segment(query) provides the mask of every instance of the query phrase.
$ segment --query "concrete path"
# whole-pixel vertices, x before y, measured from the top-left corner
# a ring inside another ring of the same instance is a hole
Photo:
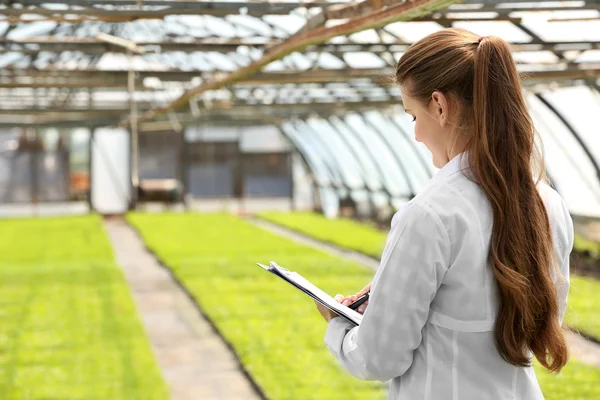
[[[600,344],[591,341],[581,336],[577,333],[567,329],[565,330],[567,341],[569,345],[570,355],[575,359],[585,364],[600,368]]]
[[[344,249],[334,245],[320,241],[309,236],[297,232],[277,224],[255,217],[248,217],[248,219],[258,226],[262,228],[295,241],[300,244],[312,246],[316,248],[336,256],[342,257],[374,269],[378,267],[379,261],[376,259],[355,251]],[[566,336],[570,349],[570,353],[574,358],[583,363],[600,368],[600,344],[591,341],[570,330],[565,330]]]
[[[235,357],[207,320],[199,311],[195,304],[176,283],[170,274],[145,247],[135,231],[122,219],[107,219],[104,225],[114,249],[117,261],[124,272],[162,374],[170,388],[172,400],[257,400],[262,399],[245,375]]]
[[[294,241],[300,244],[313,247],[336,256],[348,259],[376,270],[379,264],[378,260],[374,258],[358,252],[342,248],[319,240],[297,232],[282,226],[260,218],[250,216],[246,218],[256,225],[271,232]]]

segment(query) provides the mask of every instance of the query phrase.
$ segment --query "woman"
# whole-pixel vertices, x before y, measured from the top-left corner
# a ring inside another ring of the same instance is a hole
[[[394,217],[379,267],[372,283],[370,298],[360,326],[355,327],[320,306],[319,311],[328,321],[325,344],[353,376],[366,380],[391,381],[389,399],[417,400],[422,399],[508,399],[531,400],[544,399],[530,362],[533,356],[547,369],[557,372],[566,364],[568,357],[567,345],[561,327],[569,285],[569,256],[573,243],[573,227],[569,212],[559,195],[534,174],[535,135],[509,44],[497,37],[479,37],[465,30],[447,29],[428,36],[410,47],[398,63],[396,77],[402,88],[403,103],[407,113],[414,117],[416,139],[427,146],[439,170],[426,189],[400,209]],[[357,296],[337,296],[337,300],[347,304]]]

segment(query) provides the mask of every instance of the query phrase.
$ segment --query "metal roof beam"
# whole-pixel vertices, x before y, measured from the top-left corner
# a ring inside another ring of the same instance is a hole
[[[49,88],[54,87],[68,88],[87,87],[126,88],[127,82],[127,71],[75,70],[52,71],[22,70],[5,70],[0,72],[0,88],[37,87]],[[375,68],[371,69],[345,69],[294,71],[259,73],[242,78],[233,83],[240,85],[289,84],[346,82],[353,80],[367,80],[384,84],[393,76],[393,68]],[[600,69],[594,66],[581,68],[574,64],[570,64],[567,68],[560,70],[550,70],[527,72],[523,72],[524,80],[594,79],[600,77]],[[138,71],[137,76],[137,88],[153,89],[143,86],[143,79],[151,77],[155,77],[165,82],[188,82],[197,77],[201,77],[206,80],[214,79],[219,74],[196,72],[170,71]]]
[[[19,51],[26,54],[44,51],[60,52],[67,51],[80,51],[91,54],[101,54],[108,51],[119,52],[125,52],[124,48],[93,38],[80,38],[64,37],[60,38],[46,37],[33,38],[14,40],[0,39],[0,49],[6,51]],[[135,42],[138,47],[143,48],[145,52],[152,53],[154,48],[159,48],[162,53],[172,51],[195,52],[210,51],[227,53],[236,51],[239,46],[258,47],[273,46],[282,43],[276,40],[261,41],[241,39],[231,39],[221,40],[212,38],[210,39],[201,39],[185,42],[164,41],[142,42]],[[393,43],[357,43],[335,44],[320,43],[306,47],[306,51],[319,51],[339,54],[349,52],[405,51],[411,44]],[[600,49],[600,41],[588,41],[568,42],[544,41],[538,38],[529,42],[517,43],[512,44],[514,51],[560,51],[575,50],[582,51],[596,49]]]
[[[217,89],[243,79],[258,72],[265,66],[272,62],[280,59],[293,52],[303,50],[311,45],[325,42],[334,37],[353,33],[373,28],[379,28],[393,22],[403,20],[409,20],[426,15],[436,10],[444,8],[451,4],[459,2],[458,0],[414,0],[405,1],[378,11],[352,19],[344,23],[331,27],[321,27],[309,30],[270,49],[267,54],[247,66],[209,82],[203,84],[187,92],[161,109],[148,111],[139,118],[143,121],[154,119],[158,116],[169,111],[186,105],[190,99],[206,91]]]
[[[325,19],[347,19],[374,12],[398,2],[398,0],[365,0],[361,1],[356,1],[352,3],[343,5],[334,5],[327,8],[324,13]]]
[[[27,70],[8,70],[0,71],[0,87],[109,87],[126,87],[128,71],[78,70],[41,70],[29,69]],[[342,82],[352,79],[374,79],[390,77],[393,70],[376,68],[374,69],[359,69],[294,71],[259,73],[239,80],[238,82],[253,85],[287,83],[315,83]],[[173,81],[188,82],[197,76],[207,80],[216,78],[219,74],[196,71],[192,72],[178,71],[136,71],[138,87],[143,87],[142,79],[154,77],[167,82]]]
[[[238,15],[238,12],[217,9],[204,11],[188,10],[173,11],[165,10],[132,10],[120,11],[97,9],[93,8],[82,10],[51,10],[42,8],[30,9],[0,9],[0,13],[6,14],[5,22],[16,24],[36,23],[42,21],[51,21],[61,23],[106,22],[116,23],[129,22],[140,20],[163,20],[166,16],[179,15],[208,15],[218,17],[224,17],[230,15]],[[484,17],[480,18],[474,17],[467,18],[469,22],[503,21],[516,23],[521,22],[523,18],[504,16],[499,16],[494,18]],[[416,22],[436,22],[442,25],[448,25],[462,20],[461,18],[433,17],[429,16],[415,19]],[[247,12],[248,16],[260,17],[266,14],[256,10]],[[569,21],[597,20],[599,18],[574,18]],[[33,14],[41,15],[37,17],[23,17],[23,15],[29,15]],[[269,14],[289,14],[283,11]],[[561,22],[568,19],[560,19]]]
[[[449,14],[455,14],[463,12],[467,13],[490,12],[497,12],[499,16],[505,16],[520,12],[536,12],[559,11],[571,11],[594,10],[600,10],[600,3],[596,1],[587,1],[580,5],[574,4],[580,2],[565,2],[565,6],[553,5],[549,4],[553,2],[542,3],[542,5],[536,5],[537,1],[525,1],[522,6],[507,6],[504,4],[515,3],[512,1],[495,1],[491,4],[485,4],[475,7],[471,2],[452,7],[441,11],[438,15],[445,17]]]
[[[70,9],[57,10],[39,7],[32,8],[0,8],[0,14],[7,16],[6,21],[13,23],[29,23],[43,21],[48,21],[72,23],[79,23],[89,21],[96,21],[117,23],[120,22],[129,22],[139,20],[161,20],[168,16],[179,15],[197,15],[201,16],[206,15],[218,17],[224,17],[230,15],[240,15],[239,9],[224,8],[204,9],[183,9],[141,10],[137,9],[115,10],[110,10],[98,8]],[[247,11],[245,15],[257,17],[265,15],[287,15],[291,10],[287,8],[280,8],[267,11],[264,9],[252,8]]]
[[[400,104],[399,100],[393,101],[366,101],[322,103],[288,104],[250,105],[246,104],[232,105],[222,105],[222,107],[214,107],[209,110],[202,110],[200,116],[195,117],[189,112],[175,114],[182,125],[194,121],[202,121],[213,116],[219,116],[223,118],[255,118],[259,120],[265,117],[277,117],[288,118],[301,115],[310,115],[315,113],[315,109],[324,110],[338,114],[342,114],[351,111],[382,108]],[[58,108],[53,109],[27,110],[14,109],[8,110],[0,110],[0,125],[12,125],[16,126],[31,125],[49,125],[67,122],[83,124],[100,121],[100,125],[108,125],[118,122],[125,109],[95,110],[69,110]]]
[[[119,52],[126,51],[123,47],[94,38],[62,37],[32,37],[23,39],[0,39],[0,48],[7,51],[28,51],[32,52],[47,51],[61,52],[64,51],[80,51],[88,53],[104,53],[108,51]],[[210,38],[183,42],[167,41],[136,41],[136,45],[143,48],[147,52],[152,52],[153,48],[160,47],[161,52],[170,51],[187,51],[191,52],[206,51],[228,52],[233,51],[240,46],[253,46],[260,47],[278,44],[279,40],[263,40],[259,41],[250,39],[226,39]]]
[[[333,0],[281,1],[248,0],[246,1],[217,1],[195,0],[143,0],[143,7],[167,7],[172,10],[225,10],[229,9],[239,13],[240,9],[246,8],[248,11],[253,10],[261,10],[268,11],[264,14],[273,13],[282,13],[285,9],[285,13],[298,8],[303,7],[308,8],[329,6],[339,4],[347,4],[347,2]],[[138,7],[140,1],[136,0],[18,0],[13,3],[19,4],[25,6],[40,6],[44,4],[65,4],[73,6],[84,7],[107,6]]]

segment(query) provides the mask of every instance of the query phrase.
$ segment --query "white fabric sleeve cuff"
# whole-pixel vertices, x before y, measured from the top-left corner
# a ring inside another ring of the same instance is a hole
[[[341,354],[344,338],[347,333],[353,328],[354,328],[354,324],[341,317],[335,317],[329,321],[325,335],[324,340],[327,347],[336,355]]]

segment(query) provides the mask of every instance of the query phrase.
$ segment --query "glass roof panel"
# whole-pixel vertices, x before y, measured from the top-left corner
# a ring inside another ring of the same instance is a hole
[[[600,105],[591,89],[584,86],[578,86],[576,87],[561,88],[553,91],[544,93],[544,97],[558,109],[566,120],[570,123],[577,132],[595,158],[596,162],[600,163],[600,133],[598,129],[597,116],[600,115]]]
[[[523,21],[523,25],[532,31],[544,41],[554,42],[577,41],[600,41],[600,21],[590,21],[586,20],[576,21],[548,21],[548,17],[544,18],[543,16],[537,15]]]
[[[339,136],[338,132],[333,129],[330,124],[323,119],[312,118],[306,121],[308,125],[317,136],[318,134],[331,150],[332,153],[338,160],[346,185],[351,188],[365,188],[365,183],[363,177],[363,171],[361,166],[346,143]]]
[[[345,63],[337,57],[327,52],[324,52],[319,55],[318,64],[321,68],[328,69],[341,69],[346,67]]]
[[[600,62],[600,50],[588,50],[581,53],[581,54],[576,57],[575,62],[581,63],[586,62],[592,62],[596,63]]]
[[[365,112],[365,117],[374,125],[378,128],[380,132],[388,138],[388,142],[393,144],[391,148],[397,155],[403,165],[405,171],[411,182],[411,185],[417,194],[427,183],[431,176],[428,169],[419,157],[416,148],[400,130],[397,125],[395,125],[386,117],[377,111]]]
[[[402,199],[392,199],[392,208],[393,206],[395,210],[399,210],[398,209],[403,206],[402,205],[406,203],[406,200]]]
[[[252,17],[247,17],[241,16],[240,24],[236,23],[235,16],[228,16],[224,18],[219,18],[207,15],[208,16],[200,16],[203,20],[202,22],[190,19],[186,21],[188,29],[197,29],[200,37],[201,32],[205,32],[209,35],[225,38],[234,37],[241,37],[255,35],[255,31]],[[181,22],[181,15],[176,21]]]
[[[18,37],[23,38],[50,34],[56,37],[82,37],[93,38],[99,32],[105,32],[122,38],[143,41],[160,41],[183,42],[205,38],[238,38],[259,41],[284,38],[298,31],[306,21],[303,11],[284,15],[264,15],[260,17],[239,14],[226,16],[222,18],[208,15],[168,15],[162,20],[141,20],[119,23],[110,23],[91,21],[76,24],[47,21],[19,24],[8,33],[8,38]],[[376,43],[382,40],[388,43],[413,42],[444,27],[432,21],[420,22],[399,22],[391,24],[378,31],[373,29],[335,38],[330,42],[358,43]],[[555,13],[531,12],[525,14],[525,21],[539,30],[548,30],[555,35],[554,27],[565,25],[570,35],[574,32],[588,40],[597,40],[599,34],[598,21],[576,21],[548,22],[549,16],[555,18],[575,15],[562,12]],[[349,53],[345,55],[324,55],[317,61],[317,67],[328,69],[343,68],[342,58],[356,68],[380,68],[397,61],[401,52],[393,51],[392,59],[383,60],[372,53],[362,52]],[[514,41],[528,41],[530,37],[516,26],[507,21],[466,22],[454,22],[455,26],[463,26],[484,34],[496,34]],[[559,60],[550,52],[531,52],[514,55],[519,61],[529,63],[555,63]],[[312,61],[307,57],[290,56],[282,63],[266,67],[267,72],[278,68],[309,69]],[[162,61],[171,68],[189,70],[189,64],[195,64],[184,57],[179,57],[166,50],[160,50],[163,55],[168,54],[169,61]],[[223,53],[231,59],[234,54],[244,55],[250,52],[255,60],[262,55],[262,49],[231,46],[233,51]],[[219,64],[223,64],[223,71],[230,71],[233,65],[247,65],[237,55],[232,63],[217,63],[213,67],[219,69]],[[584,53],[578,61],[585,62],[597,62],[598,56],[593,51]],[[489,13],[470,12],[474,17],[494,17]],[[82,68],[96,58],[86,56],[85,62],[75,65]],[[448,13],[448,16],[467,18],[470,16],[457,13]],[[116,10],[124,9],[117,6],[106,6],[100,8]],[[0,21],[0,31],[6,30],[8,24]],[[44,67],[51,67],[51,59],[46,59]],[[65,5],[55,4],[52,8],[65,8]],[[153,54],[145,54],[142,58],[151,58]],[[122,63],[115,68],[125,69]],[[595,10],[588,10],[586,16],[591,16],[590,12]],[[310,9],[313,15],[318,9]],[[534,70],[539,67],[532,67],[527,70]]]
[[[266,72],[281,71],[286,70],[286,66],[284,62],[280,60],[276,60],[276,61],[270,63],[263,68],[263,71]]]
[[[349,128],[343,120],[337,117],[332,117],[328,119],[334,129],[338,131],[341,139],[347,143],[348,147],[351,147],[355,156],[358,160],[364,172],[364,178],[370,189],[374,191],[382,188],[383,183],[381,175],[378,170],[371,155],[366,151],[364,145],[356,135],[356,133],[349,129]]]
[[[193,69],[201,71],[211,71],[215,70],[214,64],[211,59],[204,53],[200,52],[190,53],[186,61],[190,66]],[[162,58],[169,58],[166,55]]]
[[[312,65],[311,60],[307,56],[299,52],[295,52],[283,58],[284,63],[287,62],[291,63],[296,69],[303,70],[309,69]]]
[[[345,115],[344,120],[350,129],[351,129],[360,137],[375,161],[378,165],[378,169],[384,177],[388,192],[395,196],[400,195],[406,196],[412,192],[410,187],[402,171],[398,161],[385,141],[381,138],[381,134],[366,123],[359,114],[353,113]]]
[[[382,68],[387,66],[387,62],[386,62],[376,55],[372,53],[366,52],[355,52],[351,53],[344,53],[344,60],[350,67],[359,69],[362,68]]]
[[[335,190],[336,189],[321,187],[323,188],[319,188],[319,196],[321,203],[322,210],[324,215],[329,218],[333,218],[337,217],[339,209],[339,199],[338,195]]]
[[[273,29],[267,24],[259,18],[255,18],[250,16],[238,15],[230,15],[225,18],[229,21],[235,23],[234,26],[242,26],[254,32],[254,35],[261,35],[267,37],[271,37],[273,33]],[[212,17],[215,21],[220,19]],[[211,30],[215,30],[211,28]]]
[[[396,23],[388,24],[384,30],[396,36],[407,43],[413,43],[432,33],[442,30],[442,26],[435,22],[394,22]]]
[[[373,28],[368,30],[362,31],[352,34],[348,36],[349,41],[359,43],[376,43],[380,42],[379,36]]]
[[[322,142],[318,136],[316,136],[314,131],[304,124],[296,124],[295,126],[298,132],[297,139],[303,141],[306,147],[309,147],[315,151],[321,159],[323,164],[327,167],[329,174],[332,178],[332,182],[337,188],[347,187],[339,160],[332,157],[331,150],[327,147],[326,143]]]
[[[510,22],[506,21],[495,21],[473,21],[472,22],[466,21],[455,22],[453,25],[458,28],[466,29],[482,36],[490,36],[490,35],[502,37],[502,38],[511,42],[528,42],[533,38]]]
[[[518,63],[539,63],[552,64],[556,63],[560,61],[556,54],[550,51],[522,51],[520,52],[513,52],[513,56],[514,60]]]
[[[0,35],[4,35],[5,31],[7,30],[10,25],[9,23],[5,22],[0,20]]]
[[[20,52],[9,52],[4,54],[0,54],[0,68],[3,68],[16,62],[22,59],[24,55]]]
[[[209,52],[206,56],[209,62],[217,66],[217,69],[224,71],[233,71],[239,68],[237,64],[231,60],[231,58],[226,55],[220,53],[214,52]],[[183,58],[181,61],[182,64],[187,63],[187,59]]]
[[[282,131],[291,140],[301,153],[305,156],[311,170],[314,174],[316,182],[320,186],[328,186],[332,183],[333,179],[327,166],[324,161],[320,156],[318,152],[314,151],[314,149],[306,145],[306,141],[301,139],[291,123],[285,123],[281,125]]]
[[[432,175],[438,170],[433,164],[431,154],[427,148],[424,144],[416,141],[414,137],[414,123],[411,118],[403,111],[400,110],[392,116],[391,120],[397,124],[397,125],[405,135],[409,141],[413,143],[425,165],[428,166],[430,175]]]
[[[38,36],[47,34],[53,30],[57,25],[57,23],[52,21],[39,21],[39,22],[24,24],[17,24],[15,28],[8,33],[7,39],[13,40],[25,38],[33,36]]]
[[[381,209],[388,206],[390,204],[391,200],[385,193],[381,192],[376,192],[371,195],[371,200],[373,204],[377,209]]]
[[[295,123],[294,126],[297,133],[296,140],[304,143],[305,147],[312,149],[321,159],[326,166],[332,179],[332,182],[338,187],[346,187],[346,182],[342,173],[343,166],[340,164],[339,160],[333,157],[332,150],[322,140],[318,134],[304,124],[299,123]]]
[[[350,194],[351,199],[358,203],[363,202],[369,202],[370,200],[370,195],[371,193],[365,190],[353,190]]]
[[[289,15],[267,15],[263,17],[268,22],[286,32],[290,35],[297,32],[299,30],[305,25],[306,19],[296,14],[291,14]]]
[[[558,191],[562,196],[571,212],[578,215],[591,215],[600,216],[600,183],[591,163],[573,136],[557,117],[538,99],[530,93],[527,98],[536,128],[540,134],[544,148],[544,153],[547,171]]]

